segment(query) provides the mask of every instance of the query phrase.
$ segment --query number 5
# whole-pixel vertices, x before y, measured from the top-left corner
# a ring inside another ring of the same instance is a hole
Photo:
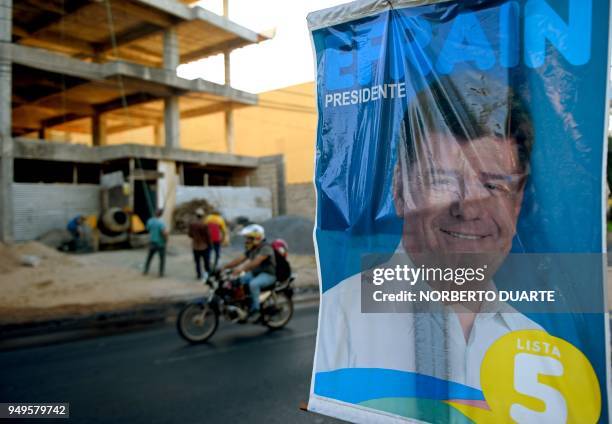
[[[514,378],[514,387],[517,392],[541,400],[545,405],[544,412],[538,412],[527,408],[517,403],[513,404],[510,409],[510,416],[519,424],[566,423],[568,414],[566,401],[559,391],[538,381],[538,375],[559,376],[563,375],[563,365],[557,359],[525,353],[515,355]]]

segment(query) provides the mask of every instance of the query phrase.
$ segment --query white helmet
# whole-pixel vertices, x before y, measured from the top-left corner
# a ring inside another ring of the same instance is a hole
[[[265,232],[264,228],[260,225],[256,224],[252,224],[245,227],[238,233],[242,236],[252,238],[258,241],[264,240],[265,236]]]

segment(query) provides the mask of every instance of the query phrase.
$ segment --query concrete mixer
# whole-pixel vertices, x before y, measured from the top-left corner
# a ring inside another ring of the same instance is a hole
[[[97,215],[91,215],[86,217],[85,223],[91,230],[91,235],[90,248],[95,251],[105,246],[118,245],[135,248],[145,246],[148,240],[148,236],[145,231],[145,227],[139,216],[117,207],[113,207],[104,211]]]

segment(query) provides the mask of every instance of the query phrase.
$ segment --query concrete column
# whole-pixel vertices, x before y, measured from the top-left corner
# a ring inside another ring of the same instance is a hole
[[[165,147],[180,148],[180,119],[179,96],[172,96],[164,99],[164,115],[165,137]],[[177,35],[175,28],[170,28],[164,32],[164,68],[168,71],[175,73],[180,61],[179,54],[180,56]]]
[[[164,126],[162,121],[154,126],[154,145],[160,147],[164,146]]]
[[[225,111],[225,126],[226,144],[226,148],[228,153],[234,153],[235,149],[234,128],[234,112],[230,104]],[[230,88],[231,84],[231,71],[230,50],[224,52],[224,61],[225,81],[225,85]]]
[[[229,0],[223,0],[223,15],[225,18],[229,18]]]
[[[164,52],[163,56],[164,64],[164,68],[173,72],[175,72],[180,63],[180,53],[178,43],[178,37],[177,32],[175,28],[170,28],[165,30],[163,38],[164,46]]]
[[[45,127],[41,127],[38,131],[38,136],[39,140],[47,140],[47,136],[48,136],[47,130]]]
[[[227,152],[233,154],[235,151],[234,123],[234,115],[233,111],[230,106],[225,112],[225,124],[226,146]]]
[[[92,142],[93,146],[103,146],[107,144],[106,121],[102,114],[96,114],[92,118]]]
[[[173,96],[164,99],[164,117],[165,139],[165,147],[174,148],[180,148],[180,121],[179,96]]]
[[[129,170],[128,181],[130,189],[129,199],[128,203],[128,207],[130,212],[134,212],[135,204],[135,180],[134,176],[135,172],[135,159],[130,157],[129,162]]]
[[[0,240],[4,242],[13,242],[13,192],[12,188],[14,171],[14,149],[12,135],[12,107],[11,103],[12,93],[12,65],[10,57],[0,56],[0,148],[1,152],[0,167]],[[12,0],[0,0],[0,44],[5,45],[12,43]]]
[[[176,163],[172,161],[160,161],[158,163],[158,172],[162,173],[163,177],[158,180],[157,201],[157,207],[163,209],[163,214],[162,218],[170,231],[172,228],[172,218],[176,204],[176,192],[178,181],[176,170]]]
[[[184,164],[182,163],[177,163],[177,164],[178,184],[182,186],[185,185],[184,170]]]
[[[231,60],[230,56],[231,52],[230,50],[226,50],[225,52],[224,50],[224,75],[225,85],[229,87],[231,86]]]

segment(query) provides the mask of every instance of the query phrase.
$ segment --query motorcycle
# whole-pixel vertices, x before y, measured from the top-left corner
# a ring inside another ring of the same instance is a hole
[[[192,344],[203,343],[212,337],[218,328],[220,316],[233,323],[246,323],[252,299],[248,289],[248,285],[242,285],[238,278],[231,278],[231,271],[216,271],[209,276],[206,283],[210,288],[209,296],[186,305],[180,312],[177,319],[177,328],[181,337]],[[262,289],[260,294],[261,316],[259,323],[273,330],[283,328],[291,319],[294,311],[292,282],[294,281],[294,275],[285,281],[277,281],[272,285]]]

